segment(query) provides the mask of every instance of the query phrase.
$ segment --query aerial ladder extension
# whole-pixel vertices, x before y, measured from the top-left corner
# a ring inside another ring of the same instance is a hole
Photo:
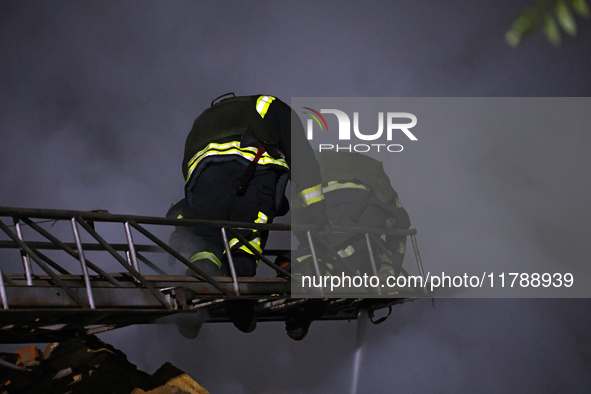
[[[256,321],[285,321],[292,308],[305,308],[308,302],[317,302],[318,298],[291,298],[291,273],[274,264],[273,259],[289,250],[269,248],[261,254],[238,233],[238,229],[256,229],[289,235],[290,224],[264,224],[167,218],[111,214],[105,211],[77,211],[0,207],[0,343],[59,342],[74,337],[102,332],[131,325],[153,323],[164,317],[176,314],[206,311],[206,322],[230,322],[226,301],[238,299],[256,299]],[[170,228],[176,226],[204,226],[218,228],[224,241],[231,277],[212,277],[203,272],[182,253],[172,248],[160,238],[170,235]],[[396,297],[382,297],[380,288],[374,293],[363,290],[354,298],[334,298],[320,288],[320,299],[327,305],[318,320],[354,320],[362,309],[373,312],[424,295],[424,288],[410,288]],[[228,242],[229,237],[236,238],[266,265],[277,273],[276,277],[236,278],[231,251]],[[380,246],[376,239],[388,231],[410,236],[419,274],[424,276],[414,229],[398,230],[368,228],[338,229],[333,231],[352,231],[364,234],[373,270],[377,274],[372,245]],[[316,257],[318,248],[331,248],[327,243],[307,229],[307,236],[313,259],[313,272],[320,277],[319,263]],[[198,277],[167,273],[166,258],[172,258],[197,273]],[[136,243],[133,238],[142,238],[147,243]]]

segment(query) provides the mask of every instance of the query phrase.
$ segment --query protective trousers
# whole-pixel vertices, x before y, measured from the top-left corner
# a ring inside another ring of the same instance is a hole
[[[351,227],[364,227],[383,228],[387,227],[387,219],[392,218],[392,214],[384,209],[374,196],[363,210],[357,222],[352,219],[366,197],[367,191],[356,189],[334,190],[325,194],[328,216],[334,226]],[[329,236],[328,241],[335,249],[341,257],[345,259],[352,268],[369,274],[373,273],[368,253],[366,240],[364,234],[351,234],[334,232]],[[375,241],[380,242],[390,251],[393,262],[387,259],[380,254],[376,248],[374,252],[378,270],[382,262],[386,262],[395,267],[401,267],[405,252],[406,236],[392,236],[388,235],[385,240]],[[405,211],[400,221],[396,220],[394,228],[407,228],[411,225]],[[334,271],[340,271],[336,266]],[[404,209],[400,207],[401,214]]]
[[[208,163],[206,168],[201,172],[190,190],[186,190],[186,198],[197,219],[230,221],[254,223],[272,223],[275,214],[278,173],[271,169],[259,165],[243,196],[236,196],[237,187],[247,167],[239,160],[229,160],[221,162]],[[222,236],[219,228],[199,226],[189,229],[195,238],[194,249],[189,260],[212,276],[230,276],[230,271]],[[242,277],[251,277],[255,275],[258,261],[255,255],[228,232],[228,239],[237,276]],[[250,230],[239,230],[238,233],[248,241],[250,245],[261,253],[268,237],[268,231]],[[188,274],[194,273],[189,270]]]

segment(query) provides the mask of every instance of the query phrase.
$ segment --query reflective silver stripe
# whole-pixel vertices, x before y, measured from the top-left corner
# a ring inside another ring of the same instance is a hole
[[[343,258],[345,258],[351,256],[355,251],[355,250],[350,244],[348,247],[342,250],[339,250],[337,253]]]
[[[303,190],[300,194],[304,204],[304,206],[308,206],[316,202],[320,201],[324,199],[324,197],[321,184],[316,186]]]
[[[208,252],[203,251],[205,252],[200,252],[195,254],[190,258],[190,262],[194,262],[198,260],[207,259],[211,261],[219,267],[221,267],[221,263],[215,254]]]
[[[340,183],[336,181],[332,181],[328,182],[327,186],[323,188],[323,193],[327,193],[331,191],[342,189],[357,189],[368,190],[366,186],[359,184],[354,183],[352,182]]]
[[[261,239],[259,235],[258,230],[252,230],[252,238],[249,242],[258,252],[262,253],[261,243]],[[257,217],[254,222],[257,223],[267,223],[268,217],[264,213],[259,211]],[[231,249],[239,243],[238,238],[234,238],[229,241],[229,245]],[[250,254],[255,254],[245,246],[241,245],[238,249],[242,250]]]
[[[253,239],[249,241],[249,244],[255,248],[259,253],[262,253],[262,249],[260,245],[261,244],[261,240],[258,236]],[[243,251],[249,254],[254,255],[254,253],[244,245],[241,245],[238,249]],[[229,243],[231,249],[233,249],[239,242],[237,238],[233,238]]]
[[[275,97],[269,96],[260,96],[257,100],[256,108],[258,113],[260,114],[262,118],[264,118],[272,101],[275,100]]]
[[[261,238],[259,237],[257,237],[255,238],[249,242],[259,253],[262,253],[261,242]],[[244,246],[240,248],[250,254],[253,254],[254,256],[254,253]]]
[[[206,157],[218,155],[236,155],[244,158],[250,161],[253,161],[257,153],[257,148],[249,147],[240,148],[240,141],[234,141],[222,144],[214,143],[210,143],[202,150],[192,157],[188,165],[188,172],[186,182],[190,179],[192,173],[199,163]],[[265,165],[277,165],[289,169],[289,167],[284,159],[275,159],[266,152],[259,159],[258,164]]]
[[[255,221],[255,223],[267,223],[268,219],[268,217],[263,213],[259,211],[258,214],[257,218]],[[255,229],[254,231],[256,231]]]
[[[259,253],[263,253],[261,246],[261,239],[259,235],[258,230],[253,230],[251,237],[252,239],[248,243],[253,246]],[[257,223],[267,223],[268,219],[267,215],[259,211],[257,217],[254,222]],[[239,242],[238,238],[234,238],[229,241],[229,245],[232,250]],[[244,245],[241,244],[241,246],[237,248],[249,254],[254,255],[254,253]]]

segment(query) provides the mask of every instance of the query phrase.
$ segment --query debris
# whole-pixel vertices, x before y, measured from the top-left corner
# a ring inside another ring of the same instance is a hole
[[[36,346],[32,345],[13,353],[4,353],[0,355],[2,359],[7,365],[0,365],[0,393],[23,394],[135,394],[210,394],[206,390],[181,370],[167,362],[152,375],[147,374],[128,361],[125,354],[91,335],[59,343],[49,344],[45,350],[45,355]]]
[[[17,361],[16,365],[21,366],[27,367],[39,365],[40,361],[43,359],[43,355],[37,347],[33,345],[27,347],[17,351],[16,353],[19,357],[18,361]]]

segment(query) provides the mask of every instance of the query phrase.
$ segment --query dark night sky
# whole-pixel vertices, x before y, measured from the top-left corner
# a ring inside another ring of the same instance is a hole
[[[580,21],[578,38],[564,38],[561,49],[553,49],[539,32],[515,49],[506,46],[503,35],[526,2],[497,1],[413,2],[230,2],[174,1],[76,2],[0,1],[0,206],[90,210],[103,207],[113,213],[160,215],[182,195],[181,161],[184,141],[195,117],[217,96],[230,90],[240,94],[270,93],[281,98],[317,96],[376,97],[552,97],[591,96],[591,24]],[[590,262],[590,181],[585,169],[591,167],[587,150],[591,137],[585,133],[540,135],[530,130],[515,138],[509,147],[505,135],[481,134],[471,139],[448,142],[449,154],[439,154],[433,163],[426,154],[423,165],[391,176],[416,228],[425,264],[452,256],[488,259],[501,248],[503,258],[521,257]],[[591,305],[587,299],[455,300],[417,301],[396,308],[387,323],[370,328],[360,382],[361,393],[424,392],[563,392],[584,393],[591,392]],[[347,392],[350,382],[355,333],[355,323],[314,323],[308,337],[299,344],[287,338],[281,324],[261,324],[253,334],[244,335],[230,325],[206,325],[196,340],[183,339],[173,326],[132,327],[103,335],[103,339],[124,351],[139,368],[151,372],[169,360],[215,393],[308,393]],[[496,195],[487,195],[487,187],[494,187]],[[487,232],[473,231],[488,225]]]

